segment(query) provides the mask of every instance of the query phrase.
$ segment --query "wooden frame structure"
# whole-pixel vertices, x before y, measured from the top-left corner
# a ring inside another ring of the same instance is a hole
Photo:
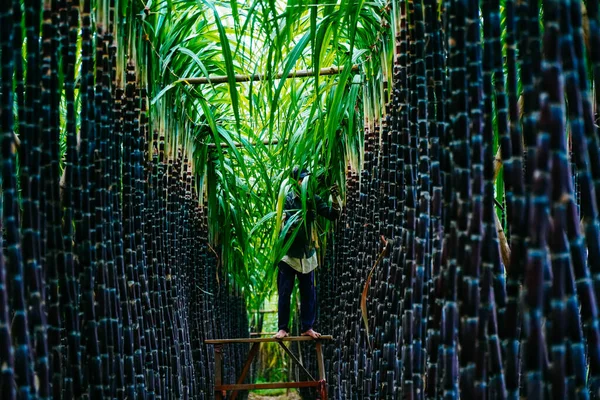
[[[284,388],[316,387],[321,400],[327,400],[327,394],[324,361],[323,355],[322,342],[334,338],[329,335],[323,335],[318,340],[307,336],[287,337],[282,339],[268,338],[213,339],[209,340],[205,340],[205,343],[214,345],[215,367],[215,400],[222,400],[226,398],[226,391],[232,391],[230,400],[236,400],[239,391],[244,390]],[[254,384],[242,384],[248,373],[253,360],[258,352],[260,343],[274,342],[279,344],[283,349],[292,359],[308,376],[311,380],[307,381],[293,382],[285,382]],[[222,379],[223,357],[223,345],[233,343],[253,343],[241,373],[235,384],[223,384]],[[319,376],[317,381],[283,342],[300,342],[302,341],[310,341],[315,342]]]

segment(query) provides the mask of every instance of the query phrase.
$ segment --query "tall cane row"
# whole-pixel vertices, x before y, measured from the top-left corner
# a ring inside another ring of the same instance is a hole
[[[409,399],[516,398],[600,398],[597,373],[600,338],[598,331],[599,222],[598,217],[598,54],[597,45],[600,19],[597,0],[583,3],[569,0],[503,2],[492,0],[395,1],[383,17],[392,21],[381,29],[395,28],[393,68],[384,68],[382,91],[369,83],[377,74],[367,72],[365,115],[383,115],[365,123],[365,151],[360,171],[347,170],[347,204],[333,237],[333,245],[319,274],[319,318],[322,330],[332,333],[337,340],[325,352],[330,398]],[[370,110],[375,104],[384,104],[382,111]]]
[[[214,359],[212,349],[203,344],[205,339],[227,336],[248,336],[248,325],[244,302],[236,286],[227,283],[227,278],[219,266],[218,250],[213,248],[208,240],[206,212],[188,159],[180,152],[167,152],[165,139],[151,128],[148,93],[133,61],[121,66],[122,51],[116,38],[123,33],[114,1],[93,3],[87,0],[7,1],[0,4],[1,115],[3,252],[0,256],[0,392],[3,399],[210,399],[213,394]],[[227,355],[229,368],[223,381],[233,382],[243,363],[241,349]],[[22,63],[22,45],[26,38],[26,63]]]

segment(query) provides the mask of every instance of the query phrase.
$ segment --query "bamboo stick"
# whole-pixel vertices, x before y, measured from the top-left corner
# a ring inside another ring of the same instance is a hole
[[[275,145],[279,143],[279,139],[274,139],[272,140],[264,140],[263,139],[262,144],[266,146],[271,145]],[[220,147],[224,148],[229,147],[229,143],[224,142],[220,142]],[[216,143],[209,143],[206,145],[210,148],[215,148],[217,147]],[[242,147],[245,145],[242,143],[235,143],[235,147]],[[256,143],[252,143],[249,145],[253,146],[256,146]]]
[[[174,83],[180,83],[184,82],[193,85],[213,84],[228,83],[228,76],[220,76],[212,75],[208,77],[198,77],[182,78]],[[246,75],[240,74],[235,74],[235,81],[238,82],[261,81],[269,78],[269,75],[265,74]],[[342,73],[346,67],[341,66],[337,67],[333,66],[331,67],[322,68],[318,71],[320,76],[335,75]],[[297,78],[310,77],[315,75],[314,70],[307,69],[309,70],[302,70],[292,71],[285,77],[286,79],[293,78]],[[354,64],[351,68],[351,72],[356,73],[359,71],[359,66]],[[275,79],[279,79],[284,78],[284,73],[279,73],[275,75]]]

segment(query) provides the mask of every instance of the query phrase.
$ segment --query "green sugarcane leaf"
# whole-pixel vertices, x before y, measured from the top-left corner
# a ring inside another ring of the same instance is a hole
[[[236,122],[236,129],[239,133],[240,129],[239,101],[238,97],[236,80],[234,68],[234,62],[230,47],[229,46],[229,40],[218,12],[212,3],[212,2],[206,0],[202,0],[213,12],[216,24],[218,29],[221,46],[228,79],[229,91],[231,98],[231,106],[232,106]]]

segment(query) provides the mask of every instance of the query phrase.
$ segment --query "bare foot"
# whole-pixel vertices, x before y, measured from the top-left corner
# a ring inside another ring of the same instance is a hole
[[[306,331],[301,334],[303,336],[309,336],[313,338],[313,339],[317,339],[322,336],[321,335],[321,334],[315,331],[312,328]]]
[[[288,333],[284,330],[280,330],[272,337],[276,339],[281,339],[288,336]]]

